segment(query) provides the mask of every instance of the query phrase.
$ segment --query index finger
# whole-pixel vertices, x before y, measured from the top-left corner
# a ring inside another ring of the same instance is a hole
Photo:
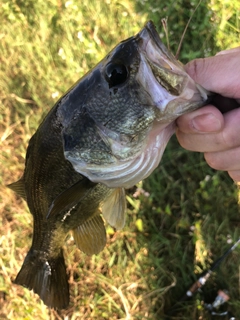
[[[227,54],[220,54],[216,56],[201,59],[197,59],[190,62],[185,66],[187,73],[198,83],[208,90],[222,95],[227,97],[236,99],[240,99],[240,83],[239,79],[240,69],[240,48],[236,50]]]

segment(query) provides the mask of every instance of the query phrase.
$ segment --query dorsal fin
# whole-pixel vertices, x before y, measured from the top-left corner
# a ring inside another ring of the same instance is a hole
[[[98,254],[105,247],[106,241],[106,233],[104,223],[100,215],[99,211],[93,218],[89,219],[79,226],[73,230],[73,236],[76,244],[79,249],[85,253],[89,255]]]
[[[14,191],[25,200],[26,200],[26,195],[24,182],[22,177],[21,179],[11,184],[10,184],[6,186]]]
[[[88,179],[84,177],[84,178],[73,185],[69,188],[65,190],[57,196],[50,206],[47,216],[48,219],[52,218],[56,218],[56,215],[63,213],[64,213],[69,210],[73,207],[91,191],[97,184],[92,182]]]
[[[115,227],[117,229],[121,229],[124,227],[125,221],[126,201],[125,196],[125,192],[124,188],[116,188],[118,189],[114,189],[110,196],[105,200],[104,201],[101,207],[103,216],[111,226]]]

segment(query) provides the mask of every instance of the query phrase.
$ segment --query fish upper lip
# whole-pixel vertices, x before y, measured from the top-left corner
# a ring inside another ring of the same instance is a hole
[[[137,35],[139,39],[142,39],[146,41],[146,38],[148,38],[147,42],[145,43],[144,47],[142,47],[143,50],[147,48],[149,42],[151,39],[153,44],[154,43],[161,52],[163,57],[169,62],[175,66],[177,65],[178,67],[182,68],[182,64],[178,61],[176,59],[172,53],[168,50],[162,42],[156,29],[154,24],[151,20],[147,22],[142,30]]]
[[[157,32],[154,24],[151,20],[146,23],[145,28],[148,32],[148,33],[160,50],[163,50],[162,44],[158,33]]]

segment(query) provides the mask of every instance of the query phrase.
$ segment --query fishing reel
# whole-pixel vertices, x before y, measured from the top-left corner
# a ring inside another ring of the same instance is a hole
[[[202,274],[188,289],[185,293],[167,312],[164,319],[171,319],[172,315],[176,313],[177,308],[179,307],[181,303],[185,302],[191,299],[197,292],[205,295],[202,289],[208,281],[211,276],[213,272],[221,263],[240,243],[240,237],[220,258],[215,261],[209,269],[205,270]],[[218,293],[215,299],[212,303],[206,303],[202,298],[204,308],[209,312],[213,319],[230,320],[240,320],[240,318],[237,319],[227,308],[227,302],[230,298],[227,290],[218,290]]]
[[[218,291],[217,295],[215,299],[212,303],[208,303],[204,302],[204,308],[209,311],[209,312],[213,318],[213,319],[220,318],[230,320],[237,320],[237,319],[227,308],[227,302],[230,298],[229,294],[227,290],[218,290]]]

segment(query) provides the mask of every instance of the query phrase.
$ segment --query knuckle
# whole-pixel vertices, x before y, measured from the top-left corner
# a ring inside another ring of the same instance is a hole
[[[196,81],[203,72],[205,69],[205,59],[203,58],[199,58],[201,59],[197,59],[193,60],[186,65],[186,68],[189,75]]]

